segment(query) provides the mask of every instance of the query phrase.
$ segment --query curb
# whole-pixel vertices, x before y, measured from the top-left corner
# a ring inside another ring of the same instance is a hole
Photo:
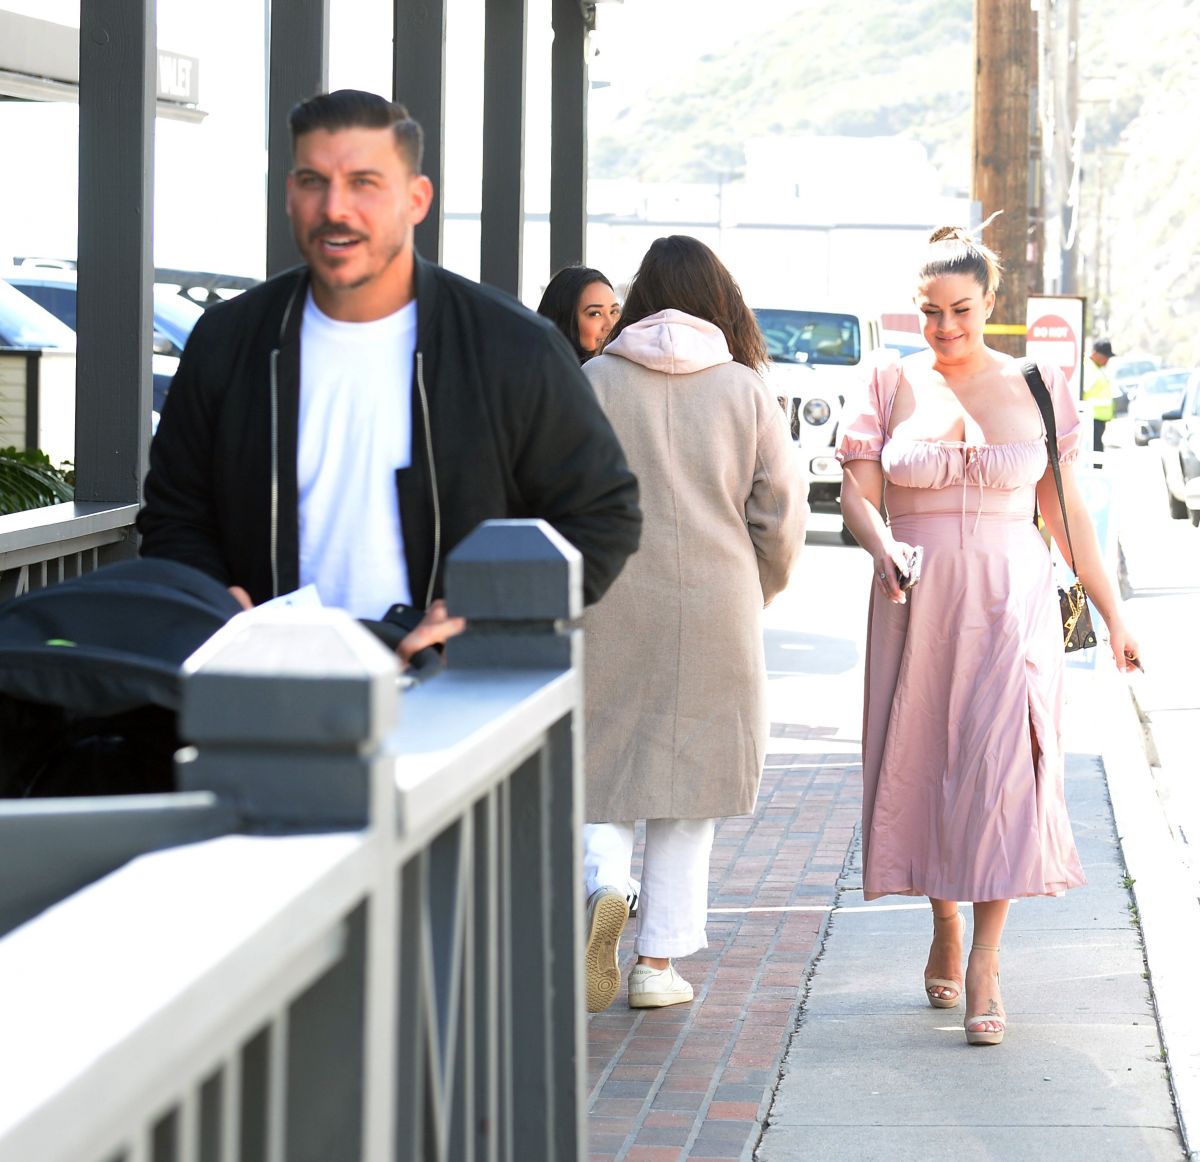
[[[1200,928],[1200,905],[1158,797],[1151,765],[1156,757],[1152,733],[1129,682],[1116,673],[1096,676],[1098,721],[1104,723],[1102,759],[1120,847],[1132,885],[1149,977],[1149,982],[1186,1158],[1193,1162],[1200,1162],[1200,1029],[1194,1020],[1195,966],[1194,936]]]

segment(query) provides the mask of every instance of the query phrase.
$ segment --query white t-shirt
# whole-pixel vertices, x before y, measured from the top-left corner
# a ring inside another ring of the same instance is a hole
[[[346,609],[356,617],[379,618],[394,602],[411,602],[398,501],[396,471],[411,464],[411,395],[417,321],[415,301],[385,318],[365,323],[336,321],[321,313],[309,293],[302,318],[299,430],[297,461],[300,537],[300,584],[314,584],[323,604]]]

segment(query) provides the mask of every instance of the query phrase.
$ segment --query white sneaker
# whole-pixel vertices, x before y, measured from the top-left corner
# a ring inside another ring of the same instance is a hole
[[[601,887],[588,898],[586,920],[585,971],[587,1012],[594,1013],[602,1011],[611,1005],[620,988],[620,972],[618,960],[619,943],[628,915],[628,905],[625,895],[614,887]]]
[[[628,985],[629,1007],[634,1008],[651,1008],[662,1007],[693,1001],[693,987],[677,973],[673,964],[669,963],[665,969],[659,970],[644,964],[635,965],[630,974]]]

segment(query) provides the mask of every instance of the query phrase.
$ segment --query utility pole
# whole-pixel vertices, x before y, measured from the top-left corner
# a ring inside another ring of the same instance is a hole
[[[1095,240],[1095,268],[1093,282],[1093,304],[1092,321],[1093,335],[1107,334],[1109,330],[1108,257],[1111,252],[1107,224],[1105,219],[1106,151],[1100,151],[1097,157],[1097,190]]]
[[[1067,84],[1066,99],[1068,144],[1068,195],[1062,210],[1064,237],[1068,243],[1063,250],[1062,292],[1074,295],[1078,290],[1078,230],[1074,228],[1076,218],[1081,214],[1078,203],[1079,183],[1074,179],[1078,160],[1078,154],[1082,149],[1082,141],[1077,138],[1079,123],[1079,0],[1067,0]]]
[[[1053,60],[1050,28],[1052,15],[1047,4],[1039,4],[1032,7],[1031,33],[1028,48],[1029,85],[1030,95],[1028,145],[1029,168],[1027,186],[1028,225],[1027,230],[1027,277],[1026,294],[1045,291],[1046,227],[1045,217],[1050,203],[1048,182],[1055,168],[1052,162],[1048,165],[1044,149],[1054,147],[1054,118],[1050,115],[1047,126],[1043,124],[1043,110],[1053,98],[1054,86]],[[1044,60],[1042,53],[1043,47],[1052,51]],[[1050,140],[1045,142],[1043,135],[1049,128]],[[1020,322],[1024,320],[1026,313],[1022,310]]]
[[[1029,288],[1031,178],[1030,159],[1032,107],[1031,46],[1035,44],[1035,26],[1029,0],[975,0],[974,34],[975,70],[972,199],[980,203],[984,219],[999,209],[1004,211],[985,231],[983,242],[1000,253],[1006,272],[988,331],[989,341],[998,349],[1017,356],[1024,355],[1026,304]]]

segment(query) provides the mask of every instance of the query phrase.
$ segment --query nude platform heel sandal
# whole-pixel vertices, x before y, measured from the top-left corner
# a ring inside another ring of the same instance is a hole
[[[968,1045],[996,1045],[1002,1042],[1005,1034],[1006,1018],[995,1014],[981,1014],[967,1017],[963,1024]],[[999,946],[989,946],[973,944],[971,949],[999,953]],[[1001,1027],[996,1031],[973,1028],[985,1024],[997,1024]]]
[[[940,1009],[949,1009],[954,1008],[958,1005],[963,987],[963,981],[959,980],[930,977],[924,977],[924,986],[927,999],[931,1006]],[[960,932],[965,931],[965,919],[961,912],[956,911],[953,918],[960,924]],[[949,997],[936,996],[934,990],[953,990],[953,996]],[[934,916],[935,928],[939,917]],[[946,917],[946,921],[952,918]]]

